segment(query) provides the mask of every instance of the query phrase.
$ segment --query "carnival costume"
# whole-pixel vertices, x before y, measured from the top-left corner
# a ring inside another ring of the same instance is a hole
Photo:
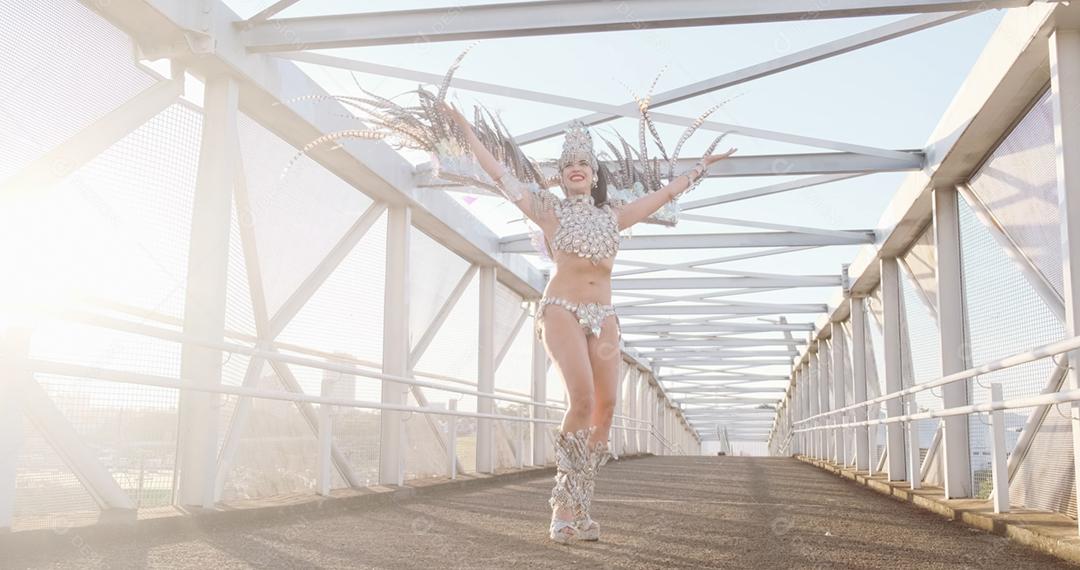
[[[418,97],[418,105],[404,106],[360,88],[365,97],[342,96],[304,97],[298,99],[333,99],[364,113],[370,128],[346,130],[328,134],[310,143],[291,161],[324,144],[351,138],[388,140],[393,146],[426,151],[431,156],[430,175],[517,202],[531,192],[533,206],[553,213],[559,225],[549,242],[540,231],[531,232],[539,252],[553,258],[556,251],[578,256],[595,264],[615,257],[620,245],[618,208],[665,186],[665,179],[672,180],[682,146],[719,104],[699,116],[684,132],[669,157],[648,114],[650,95],[637,99],[640,112],[638,150],[616,133],[617,143],[601,138],[607,150],[599,161],[587,125],[572,121],[566,130],[562,154],[558,160],[539,163],[529,158],[512,138],[499,117],[481,106],[474,107],[473,131],[480,142],[503,167],[494,178],[484,171],[470,151],[464,131],[442,107],[453,75],[468,49],[453,62],[436,94],[422,87],[410,92]],[[599,525],[589,515],[597,472],[611,458],[615,458],[608,441],[587,444],[597,425],[575,431],[561,432],[559,426],[553,429],[556,471],[549,504],[553,512],[548,536],[558,542],[599,539]],[[595,204],[591,193],[560,198],[547,189],[556,182],[564,166],[585,159],[596,175],[602,173],[607,183],[608,200],[602,204]],[[545,296],[538,301],[535,322],[542,323],[545,309],[555,304],[573,314],[586,335],[600,336],[605,319],[616,314],[613,305],[593,302],[576,302],[559,297]],[[674,198],[643,221],[672,227],[678,220],[678,203]],[[692,170],[679,174],[688,178],[687,192],[696,186],[705,175],[705,163],[699,161]],[[666,177],[661,171],[661,160],[648,155],[646,130],[669,167]],[[709,156],[726,133],[714,139],[703,155]],[[563,520],[555,516],[558,508],[573,514],[573,519]],[[545,165],[557,167],[555,176],[544,176]]]

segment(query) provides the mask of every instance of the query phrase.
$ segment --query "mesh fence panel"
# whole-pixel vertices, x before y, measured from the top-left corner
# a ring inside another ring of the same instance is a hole
[[[1065,332],[1062,324],[1047,307],[1013,260],[1009,258],[969,206],[962,199],[959,208],[966,324],[969,336],[971,365],[976,366],[1063,338]],[[972,401],[977,404],[989,401],[989,387],[994,382],[1001,382],[1005,399],[1039,394],[1047,384],[1054,366],[1050,360],[1045,359],[981,376],[972,387]],[[988,420],[984,414],[969,417],[973,477],[978,495],[985,498],[990,492],[990,448]],[[1007,453],[1011,453],[1031,410],[1005,411]],[[1029,488],[1024,500],[1039,505],[1038,491]],[[1029,459],[1036,462],[1042,459],[1029,455]]]
[[[928,227],[902,260],[900,273],[902,318],[901,329],[902,386],[907,387],[935,380],[941,376],[941,344],[936,312],[936,268],[933,227]],[[916,421],[920,464],[932,450],[935,433],[939,428],[940,421],[935,419]],[[919,411],[935,411],[943,409],[941,388],[919,392],[914,396]],[[902,410],[907,404],[906,397],[902,402]]]
[[[252,302],[251,289],[245,262],[243,236],[235,203],[231,213],[230,227],[229,252],[227,271],[225,328],[227,333],[233,336],[244,335],[250,338],[256,335],[255,315]]]
[[[80,298],[134,321],[179,331],[183,319],[193,201],[202,127],[201,110],[184,101],[171,106],[65,178],[29,209],[5,213],[0,222],[0,258],[57,284],[77,284]],[[242,113],[238,128],[243,184],[231,214],[226,282],[225,325],[229,341],[253,342],[260,317],[273,318],[373,202],[317,163],[303,157],[287,174],[281,170],[297,150]],[[48,4],[0,0],[0,66],[6,79],[0,89],[0,180],[154,84],[155,79],[132,61],[132,41],[77,1],[63,0]],[[178,406],[176,390],[39,373],[36,380],[122,488],[140,508],[169,505],[174,497]],[[299,296],[309,298],[274,339],[285,353],[378,369],[382,354],[386,222],[383,215],[320,286]],[[221,474],[223,500],[256,498],[315,490],[318,441],[311,421],[319,405],[222,395],[217,401],[219,451],[230,459]],[[180,344],[74,324],[45,325],[36,331],[31,357],[174,378],[180,375]],[[17,476],[17,515],[28,517],[98,513],[96,505],[32,423],[26,423]],[[222,384],[379,401],[382,387],[375,379],[223,353]],[[422,233],[413,232],[410,327],[414,342],[432,320],[469,264]],[[417,367],[467,380],[476,378],[478,302],[475,279]],[[519,329],[522,298],[500,283],[496,292],[496,349],[508,348],[496,375],[497,390],[528,393],[531,379],[532,318]],[[378,477],[380,413],[364,408],[332,407],[333,444],[344,464],[362,484],[374,484]],[[442,475],[446,468],[446,417],[406,414],[407,478]],[[528,423],[502,420],[495,425],[494,454],[497,468],[516,466],[526,449]],[[457,418],[457,452],[466,473],[475,471],[475,419]],[[457,397],[460,411],[476,411],[476,399],[425,389],[432,406]],[[525,416],[526,405],[496,402],[497,413]],[[268,315],[255,315],[252,290],[265,296]],[[28,254],[11,245],[29,241],[37,246]],[[332,487],[346,485],[335,469]],[[40,284],[22,283],[21,291],[32,291]],[[558,376],[552,395],[562,394]],[[557,409],[547,417],[562,419]]]
[[[31,232],[22,233],[19,224],[0,224],[9,231],[21,231],[20,242],[35,244],[31,256],[18,256],[0,246],[0,256],[21,266],[24,293],[49,295],[52,303],[89,303],[123,309],[115,315],[167,327],[182,315],[187,266],[188,234],[201,122],[198,111],[176,103],[53,186],[30,206],[37,211],[7,212],[33,221]],[[175,460],[177,400],[173,390],[41,374],[36,378],[53,403],[137,506],[154,507],[171,503]],[[113,98],[149,85],[146,75],[132,64],[129,51],[120,58],[115,36],[88,38],[102,31],[95,17],[63,3],[47,8],[61,12],[48,24],[72,28],[72,39],[102,42],[73,60],[91,56],[101,46],[100,60],[81,66],[69,61],[61,69],[36,58],[18,64],[37,63],[57,81],[76,82],[85,74],[100,74],[100,78],[41,96],[46,103],[100,89],[103,94],[65,118],[64,127],[49,124],[53,116],[21,104],[22,91],[8,91],[5,104],[26,106],[17,109],[20,117],[34,117],[35,125],[18,125],[17,129],[50,139],[42,147],[50,146],[104,112],[117,103]],[[173,343],[71,323],[47,323],[37,328],[30,357],[109,369],[171,377],[179,376],[179,347]],[[40,513],[62,514],[65,519],[87,511],[88,495],[35,428],[30,429],[17,470],[19,528],[40,524]],[[9,148],[18,141],[4,136],[0,145],[7,157],[21,156]],[[21,86],[39,96],[42,85],[31,82]],[[44,287],[31,281],[35,276],[47,279]],[[2,235],[0,243],[16,244]],[[117,82],[103,85],[103,77]]]
[[[254,231],[268,312],[275,313],[370,205],[372,200],[309,158],[302,158],[285,174],[282,169],[296,153],[296,149],[242,113],[238,127],[246,184],[250,202],[244,220]],[[381,293],[383,265],[380,248],[369,242],[353,249],[369,253],[368,277],[354,282],[354,297],[379,301],[368,305],[366,314],[373,316],[381,313],[382,297]],[[369,231],[364,241],[374,232],[385,232],[385,222],[379,221]],[[379,288],[377,294],[363,287]]]
[[[879,287],[872,292],[867,298],[867,304],[870,309],[865,316],[866,344],[867,399],[873,399],[886,393],[885,386],[884,342],[882,325],[883,311]],[[878,458],[884,453],[886,442],[886,435],[884,427],[880,425],[872,425],[868,428],[871,451],[871,467],[876,469]],[[880,404],[874,404],[868,408],[868,419],[881,418],[886,418],[886,409]]]
[[[225,500],[257,498],[289,493],[313,492],[317,481],[318,457],[316,427],[318,405],[254,398],[249,400],[246,420],[238,427],[236,449],[224,481],[221,498]],[[250,386],[273,391],[293,390],[293,379],[308,376],[303,367],[279,364],[262,366]],[[315,394],[324,393],[329,396],[348,397],[352,391],[352,377],[342,378],[331,372],[309,369],[326,379],[327,386],[303,390]],[[335,432],[333,442],[360,481],[376,479],[377,467],[363,461],[364,455],[356,457],[341,446],[344,434]],[[338,426],[343,418],[356,415],[335,407],[332,417],[333,426]],[[339,472],[334,468],[330,487],[339,488],[347,486]],[[363,409],[378,424],[378,414]]]
[[[13,531],[41,528],[54,528],[74,526],[79,521],[94,522],[100,511],[96,502],[77,477],[56,452],[41,432],[25,415],[22,424],[22,444],[17,458],[18,472],[16,478]]]
[[[410,238],[410,305],[409,309],[410,323],[409,329],[413,348],[432,323],[437,314],[452,293],[454,288],[468,269],[470,264],[431,238],[419,231],[414,231]]]
[[[405,414],[406,448],[405,479],[446,476],[448,459],[446,448],[446,417],[419,413],[411,412]],[[408,406],[419,406],[419,403],[411,390],[408,397]]]
[[[0,180],[6,179],[31,161],[84,128],[156,81],[134,64],[134,46],[128,37],[77,0],[58,0],[46,3],[29,0],[1,0],[0,5],[0,68],[5,79],[0,85],[0,170]]]
[[[1051,285],[1062,295],[1063,289],[1054,132],[1053,110],[1050,101],[1050,91],[1047,90],[995,150],[970,181],[971,189],[988,208],[993,216],[1026,257],[1030,259]]]
[[[478,370],[479,331],[479,279],[473,279],[447,317],[445,322],[415,366],[417,371],[430,371],[449,376],[476,382]]]
[[[37,374],[36,379],[58,409],[79,435],[82,442],[106,468],[123,491],[129,495],[138,507],[151,507],[171,504],[177,432],[177,396],[174,390],[154,387],[123,384],[85,378]]]

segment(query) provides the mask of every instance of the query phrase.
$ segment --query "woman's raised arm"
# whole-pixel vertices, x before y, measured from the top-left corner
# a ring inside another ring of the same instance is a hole
[[[656,191],[647,193],[643,196],[629,203],[622,206],[618,209],[618,224],[620,230],[627,228],[645,219],[660,209],[663,205],[679,196],[705,176],[710,164],[731,156],[738,148],[731,148],[727,152],[703,157],[692,170],[675,177],[668,184]]]
[[[463,132],[471,151],[483,169],[497,184],[505,197],[521,210],[527,217],[539,226],[544,227],[553,214],[554,203],[558,199],[544,188],[539,192],[532,192],[512,174],[506,171],[504,167],[483,144],[476,135],[467,119],[454,107],[443,102],[443,109],[455,122]]]

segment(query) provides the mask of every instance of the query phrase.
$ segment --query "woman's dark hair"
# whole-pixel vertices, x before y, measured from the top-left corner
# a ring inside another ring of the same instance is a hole
[[[603,206],[608,200],[606,168],[602,165],[600,165],[597,170],[597,182],[595,187],[591,189],[593,199],[595,206]]]

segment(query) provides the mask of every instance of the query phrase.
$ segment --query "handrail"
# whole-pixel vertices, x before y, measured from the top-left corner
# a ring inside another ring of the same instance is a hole
[[[981,404],[974,404],[940,410],[894,416],[880,419],[816,426],[792,430],[797,433],[802,433],[811,431],[899,423],[956,416],[1035,407],[1080,401],[1080,389],[992,402]]]
[[[971,368],[942,377],[938,379],[894,392],[869,400],[819,414],[793,422],[793,426],[822,419],[826,417],[867,407],[959,381],[1028,363],[1074,350],[1080,349],[1080,336],[1047,344],[1027,352],[1007,357],[976,367]],[[928,419],[935,416],[926,416],[915,419]],[[915,414],[920,417],[925,414]],[[873,425],[867,423],[858,425]]]
[[[538,406],[558,410],[566,410],[566,405],[541,402],[527,398],[463,389],[432,382],[367,370],[322,360],[315,360],[293,356],[274,351],[267,351],[228,342],[215,342],[194,338],[181,332],[115,318],[86,311],[69,309],[61,312],[51,311],[50,317],[126,332],[240,354],[312,368],[430,388],[438,390],[494,399],[521,404]],[[647,423],[649,421],[615,414],[612,418],[639,423]],[[325,358],[344,361],[360,362],[354,358],[328,354]],[[641,427],[618,426],[622,429],[641,431]],[[290,345],[288,350],[295,349]],[[434,375],[421,374],[430,377]]]
[[[70,320],[126,332],[233,353],[262,358],[269,361],[277,361],[306,367],[410,385],[427,387],[444,391],[544,407],[562,409],[563,406],[529,399],[472,390],[401,376],[372,371],[361,368],[319,360],[288,355],[280,352],[263,350],[229,342],[218,342],[195,338],[184,333],[81,311],[65,311],[75,317]]]

